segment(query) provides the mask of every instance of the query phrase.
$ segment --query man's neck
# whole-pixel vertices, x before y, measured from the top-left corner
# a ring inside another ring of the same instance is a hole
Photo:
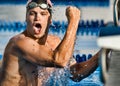
[[[39,39],[32,36],[26,31],[28,30],[26,30],[22,33],[27,37],[29,37],[34,40],[38,43],[42,45],[44,45],[46,43],[47,35],[47,34],[40,38]]]

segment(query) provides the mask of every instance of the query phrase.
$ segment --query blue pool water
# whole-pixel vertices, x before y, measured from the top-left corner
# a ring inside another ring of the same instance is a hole
[[[81,1],[77,0],[51,0],[53,4],[62,5],[71,5],[75,4],[73,5],[86,6],[109,6],[109,4],[110,0],[79,0]],[[1,0],[0,4],[26,4],[27,0],[19,0],[21,1],[14,0],[10,1],[12,0]]]
[[[77,62],[82,62],[87,60],[93,56],[91,55],[94,55],[99,49],[96,43],[96,40],[99,33],[99,29],[98,26],[94,26],[93,28],[94,22],[92,26],[91,24],[88,29],[88,27],[83,27],[86,25],[80,22],[78,29],[76,40],[74,52],[74,54],[73,54]],[[100,80],[100,67],[98,67],[91,75],[79,82],[75,82],[71,80],[67,77],[66,76],[69,73],[65,71],[61,70],[59,70],[58,69],[57,73],[55,73],[57,77],[52,78],[49,80],[53,80],[53,78],[55,82],[56,78],[59,80],[59,86],[60,86],[61,83],[61,86],[103,86],[103,85]],[[21,32],[25,29],[25,25],[27,25],[23,22],[4,22],[3,20],[1,24],[0,22],[0,44],[1,48],[0,49],[0,59],[2,59],[2,54],[3,56],[4,49],[9,39],[16,34],[20,33]],[[62,39],[64,34],[66,30],[65,27],[66,29],[66,23],[60,22],[56,22],[54,21],[52,25],[51,25],[49,30],[49,34],[52,34],[57,35]],[[64,85],[62,80],[64,79],[67,79],[67,84]],[[62,79],[61,77],[62,75],[61,76],[61,71],[63,71],[62,74],[63,74],[64,71],[65,77],[64,75]],[[57,83],[54,83],[54,86],[58,86]],[[100,24],[99,26],[104,26]],[[58,75],[58,71],[59,71],[59,77]]]
[[[112,11],[108,9],[110,6],[111,8],[110,3],[112,0],[71,0],[52,0],[54,6],[56,5],[55,10],[53,7],[53,19],[55,19],[50,27],[49,34],[52,34],[57,35],[62,39],[64,34],[66,30],[67,24],[64,19],[67,18],[62,15],[59,15],[63,13],[64,15],[64,9],[63,7],[57,8],[57,5],[64,6],[70,5],[74,5],[78,7],[89,7],[96,6],[91,9],[93,10],[86,10],[85,13],[83,8],[82,13],[82,18],[80,19],[84,19],[86,20],[86,21],[82,20],[81,20],[78,28],[74,51],[73,55],[77,62],[82,62],[87,60],[91,58],[99,49],[96,42],[97,37],[99,34],[100,27],[104,27],[104,21],[102,20],[96,20],[98,19],[102,19],[107,20],[107,17],[105,16],[104,18],[104,15],[109,15],[111,14],[107,14]],[[20,22],[23,21],[24,21],[25,13],[26,12],[25,8],[24,8],[27,1],[27,0],[5,0],[1,0],[0,3],[0,44],[0,59],[2,59],[2,56],[4,52],[5,47],[9,39],[13,36],[23,31],[24,30],[26,25],[25,22]],[[98,67],[91,75],[79,82],[74,82],[67,77],[65,76],[69,74],[69,71],[59,70],[55,70],[58,71],[60,75],[58,77],[58,73],[56,71],[55,75],[56,77],[51,78],[50,82],[57,82],[54,80],[58,80],[59,83],[59,86],[103,86],[103,85],[100,80],[100,67]],[[101,11],[97,14],[98,8],[96,9],[92,9],[95,8],[98,7],[104,7],[106,8],[102,8],[102,14]],[[57,83],[53,83],[53,85],[51,86],[57,86]],[[54,9],[55,11],[56,14],[54,14]],[[66,83],[68,84],[64,84],[62,82]],[[17,9],[17,12],[14,11]],[[60,21],[56,21],[56,20],[60,20]],[[61,19],[62,20],[64,21],[61,22]],[[89,16],[92,15],[93,17]],[[59,11],[59,12],[57,11],[58,9]],[[24,5],[19,5],[22,4]],[[95,12],[92,11],[94,10]],[[88,20],[90,20],[92,21],[89,21]],[[109,16],[111,17],[113,16]],[[88,19],[87,21],[86,19]],[[62,71],[62,75],[61,73]],[[77,2],[79,3],[76,3]],[[107,8],[107,11],[106,9]],[[94,14],[91,14],[92,13]],[[106,14],[103,14],[104,13]],[[108,19],[109,21],[109,18]],[[65,77],[67,78],[64,78]],[[64,81],[65,80],[67,81]]]

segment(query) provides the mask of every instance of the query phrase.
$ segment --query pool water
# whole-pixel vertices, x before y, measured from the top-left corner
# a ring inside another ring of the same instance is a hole
[[[99,28],[92,28],[87,29],[83,28],[85,29],[80,29],[78,30],[76,39],[74,52],[73,55],[78,62],[86,61],[87,60],[93,56],[91,55],[94,55],[99,49],[99,48],[96,43],[96,40],[99,32]],[[97,68],[91,75],[79,82],[75,82],[71,80],[67,77],[69,77],[69,71],[67,67],[64,69],[56,69],[52,76],[48,82],[51,83],[51,82],[53,83],[49,86],[103,86],[102,82],[100,80],[100,67]],[[0,31],[0,59],[2,59],[2,54],[3,56],[4,49],[9,39],[13,36],[21,32],[25,29],[25,25],[21,26],[18,25],[20,24],[15,23],[15,26],[9,27],[10,26],[5,27],[6,25],[5,26],[1,26]],[[61,27],[65,27],[64,23],[63,25],[62,25],[58,28],[59,24],[58,26],[59,23],[57,22],[56,26],[54,21],[53,25],[50,26],[49,33],[50,34],[58,35],[62,40],[63,36],[64,35],[66,30],[61,28]],[[94,29],[94,31],[92,30]],[[23,22],[22,23],[23,25]],[[12,29],[9,29],[10,28]]]

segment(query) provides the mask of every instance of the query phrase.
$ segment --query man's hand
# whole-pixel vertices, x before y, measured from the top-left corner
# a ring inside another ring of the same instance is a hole
[[[70,6],[66,8],[66,14],[68,21],[69,22],[75,20],[75,21],[79,21],[80,19],[80,10],[78,8],[71,6]]]
[[[52,4],[51,0],[47,0],[47,2],[52,8]]]

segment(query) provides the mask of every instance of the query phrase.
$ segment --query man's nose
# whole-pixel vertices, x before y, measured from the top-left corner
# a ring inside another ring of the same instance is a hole
[[[35,20],[37,21],[40,20],[41,16],[38,12],[35,16]]]

